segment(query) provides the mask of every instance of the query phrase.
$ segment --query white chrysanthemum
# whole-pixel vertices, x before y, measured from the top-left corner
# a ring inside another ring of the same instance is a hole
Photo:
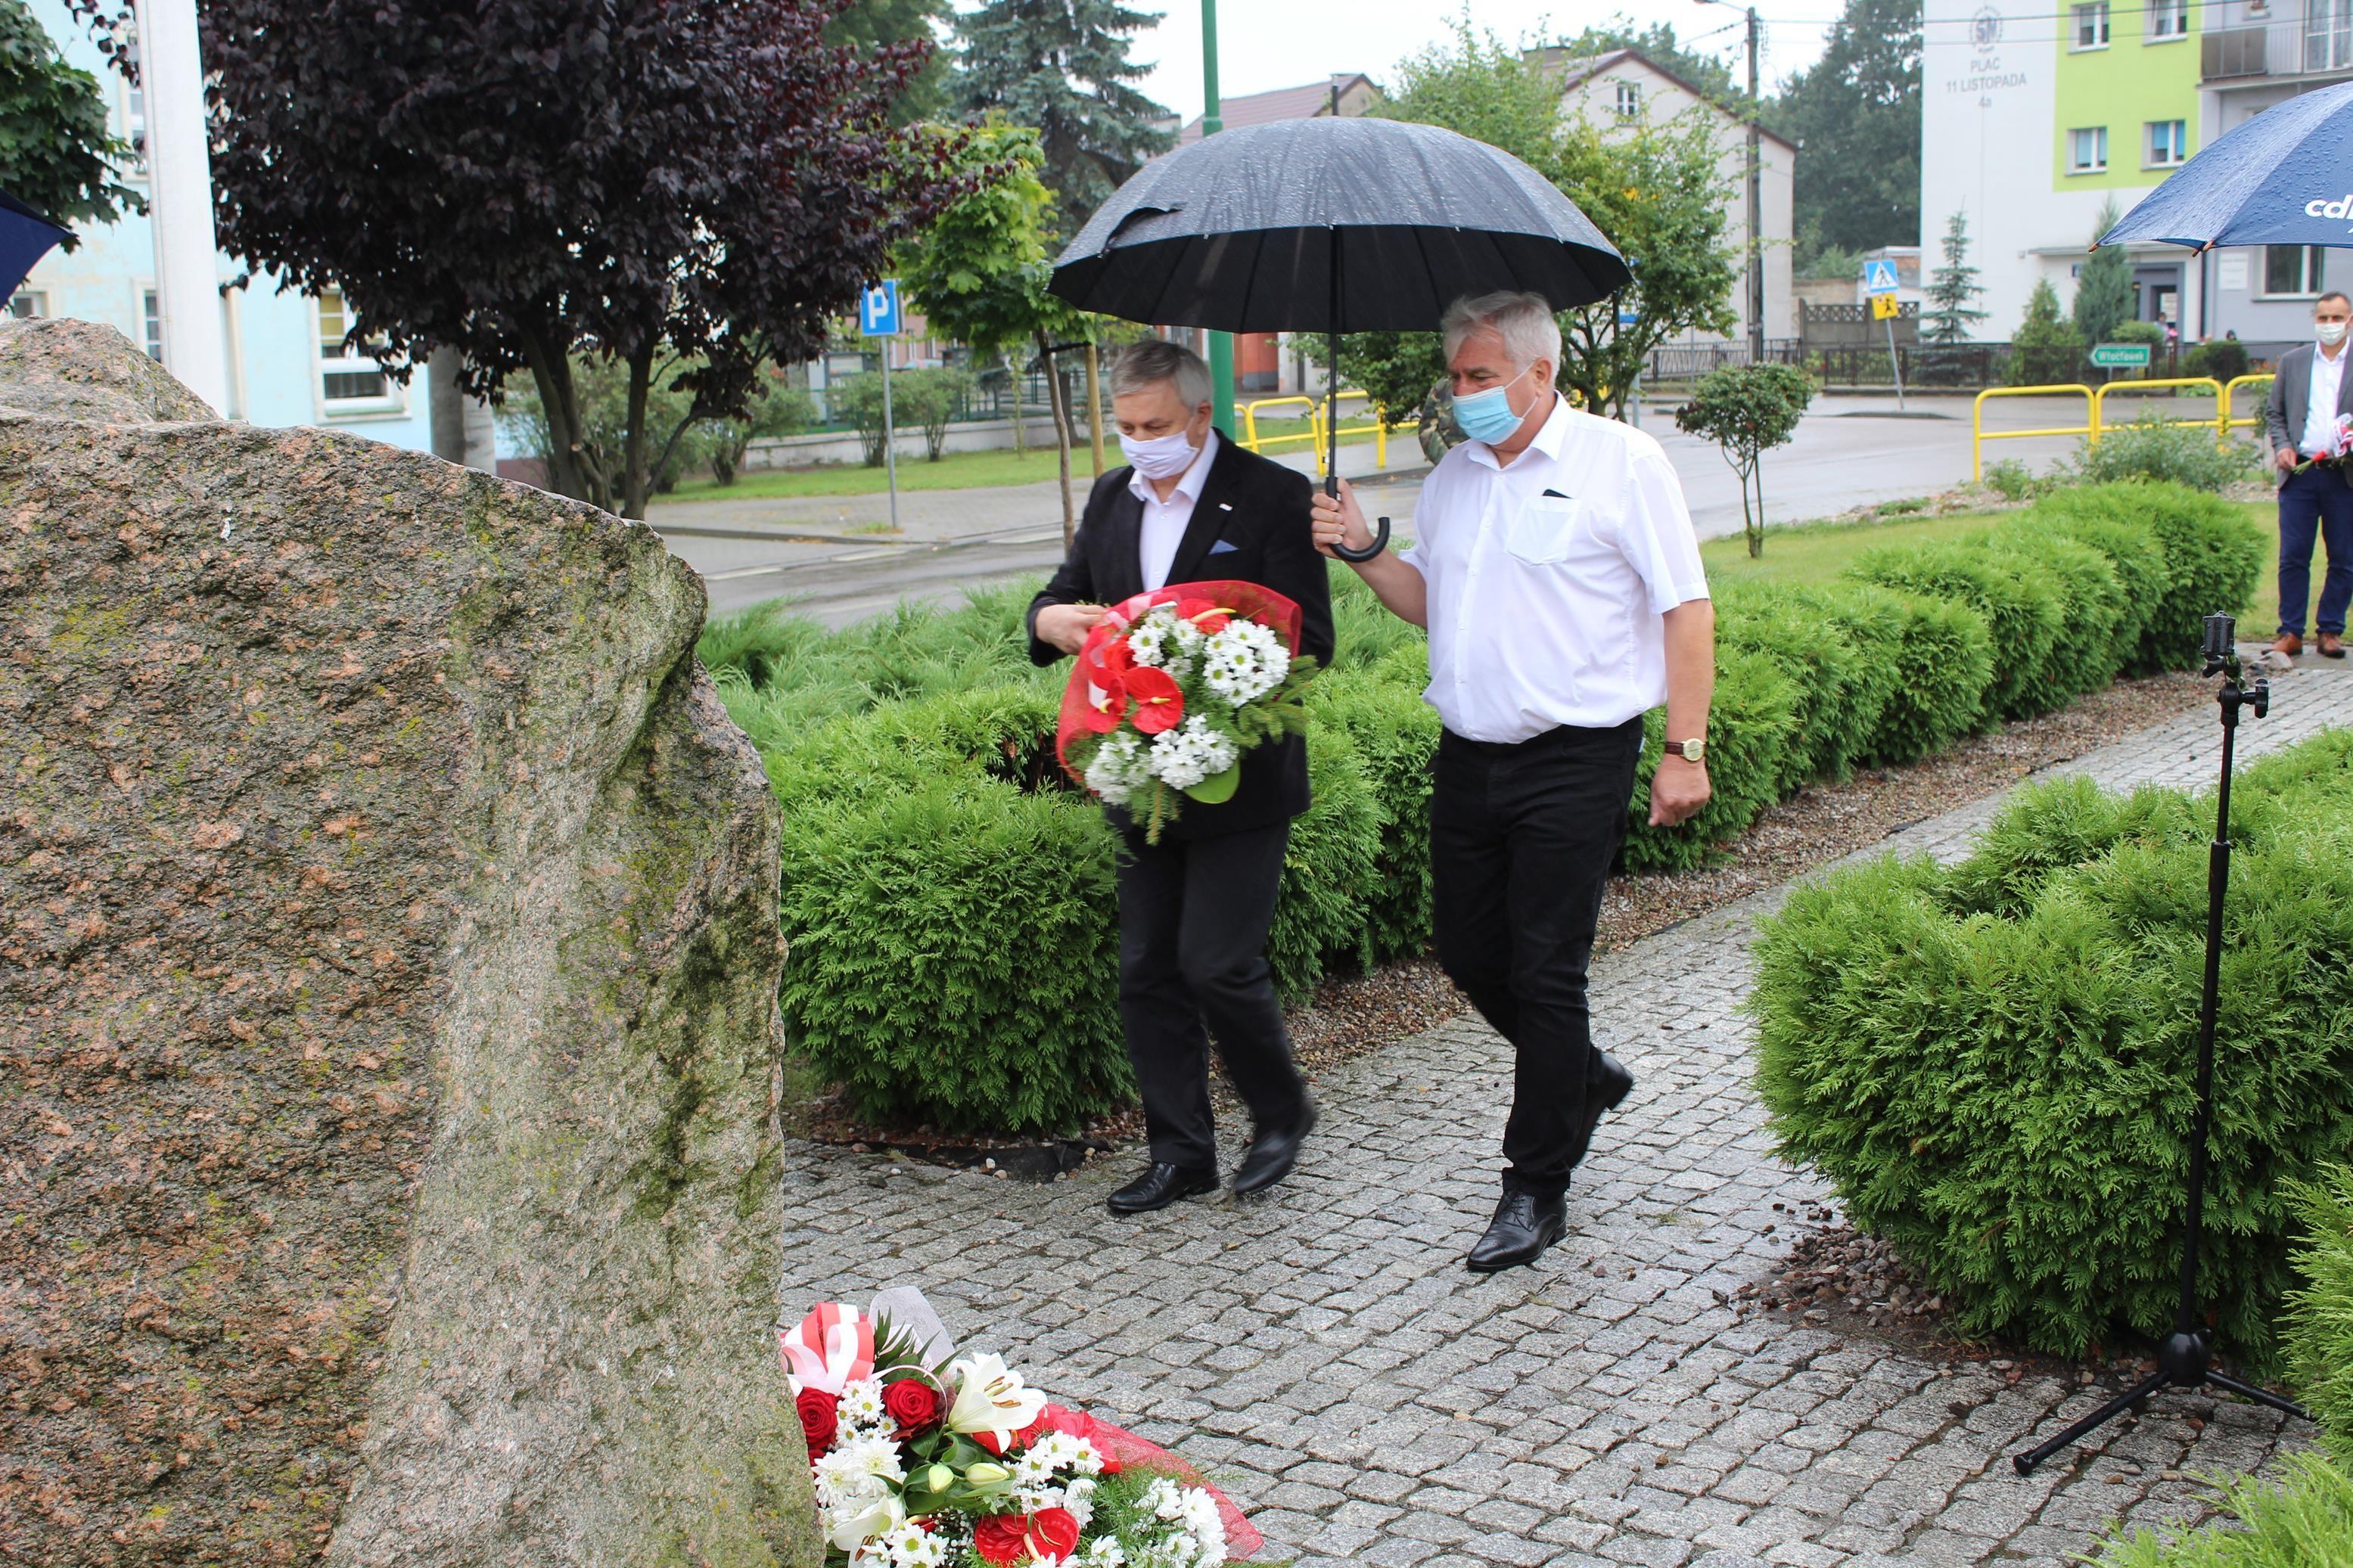
[[[1099,1475],[1102,1468],[1101,1455],[1089,1443],[1063,1432],[1049,1432],[1029,1447],[1013,1465],[1016,1486],[1042,1486],[1062,1475]]]
[[[1227,1560],[1227,1541],[1222,1514],[1213,1496],[1204,1489],[1187,1488],[1182,1494],[1181,1524],[1197,1544],[1198,1550],[1195,1562],[1203,1568],[1212,1568]]]
[[[816,1461],[816,1479],[820,1487],[829,1487],[837,1497],[847,1500],[870,1498],[887,1488],[882,1483],[902,1483],[906,1477],[896,1443],[885,1436],[866,1436],[841,1439],[834,1449]]]
[[[1172,614],[1164,610],[1153,612],[1131,627],[1126,635],[1134,664],[1148,668],[1163,668],[1176,623]]]
[[[1107,803],[1116,805],[1126,804],[1136,788],[1151,777],[1141,739],[1131,731],[1121,730],[1107,736],[1090,760],[1084,773],[1088,787]]]
[[[1114,1537],[1103,1536],[1089,1544],[1079,1560],[1087,1568],[1126,1568],[1129,1562],[1125,1550]]]
[[[1175,1482],[1165,1477],[1154,1479],[1137,1500],[1139,1508],[1161,1519],[1174,1521],[1181,1517],[1183,1510],[1180,1489]]]
[[[1204,658],[1203,679],[1209,689],[1237,709],[1280,686],[1289,671],[1290,657],[1279,636],[1272,629],[1254,621],[1235,619],[1208,640]]]
[[[1176,727],[1153,737],[1149,760],[1150,773],[1176,789],[1190,788],[1233,767],[1240,758],[1240,749],[1233,738],[1214,728],[1205,714],[1190,714]]]
[[[884,1549],[884,1561],[890,1568],[938,1568],[946,1562],[947,1544],[936,1535],[911,1524],[892,1532],[879,1542]]]
[[[1092,1499],[1099,1483],[1090,1477],[1081,1476],[1071,1479],[1064,1488],[1060,1505],[1071,1514],[1082,1531],[1092,1523],[1094,1506]]]
[[[838,1420],[850,1436],[879,1433],[894,1425],[887,1421],[882,1402],[882,1388],[879,1380],[871,1377],[850,1381],[843,1387],[837,1408]]]

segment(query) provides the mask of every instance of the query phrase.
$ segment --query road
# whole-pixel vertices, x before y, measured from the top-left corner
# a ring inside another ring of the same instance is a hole
[[[781,596],[828,626],[839,626],[887,609],[900,601],[954,602],[969,587],[1049,572],[1061,555],[1061,507],[1050,483],[901,495],[901,533],[890,535],[886,496],[702,501],[657,505],[649,518],[674,552],[705,577],[714,616]],[[1766,456],[1763,477],[1768,523],[1811,520],[1884,500],[1934,493],[1968,482],[1971,474],[1970,401],[1960,397],[1915,397],[1902,413],[1891,398],[1841,397],[1818,399],[1789,445]],[[1665,409],[1652,406],[1642,420],[1673,462],[1702,537],[1737,534],[1743,527],[1738,483],[1716,447],[1674,430]],[[1341,472],[1360,476],[1366,500],[1409,533],[1422,469],[1397,468],[1419,458],[1410,440],[1392,440],[1388,474],[1375,477],[1372,446],[1342,447]],[[2062,426],[2084,420],[2082,405],[2063,399],[2004,399],[1987,405],[1989,430]],[[2042,468],[2074,449],[2073,437],[2039,437],[1988,446],[1987,461],[2015,457]],[[1313,465],[1303,451],[1276,458],[1306,472]],[[1073,490],[1082,500],[1087,481],[1082,460]]]

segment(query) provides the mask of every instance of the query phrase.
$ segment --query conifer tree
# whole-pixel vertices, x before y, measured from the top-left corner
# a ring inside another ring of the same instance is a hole
[[[2094,247],[2078,272],[2073,316],[2085,345],[2096,345],[2109,339],[2119,323],[2137,317],[2136,298],[2130,265],[2121,247]],[[2094,240],[2116,224],[2117,211],[2113,200],[2105,205],[2093,236]]]
[[[1127,56],[1134,35],[1157,18],[1110,0],[987,0],[977,10],[955,16],[960,58],[956,89],[962,112],[976,122],[995,112],[1010,123],[1038,128],[1045,153],[1043,178],[1058,197],[1058,231],[1066,236],[1145,161],[1168,146],[1172,138],[1156,124],[1170,113],[1131,86],[1147,72]]]
[[[1968,242],[1966,212],[1957,210],[1952,214],[1940,246],[1945,262],[1932,273],[1928,287],[1924,291],[1926,303],[1927,342],[1938,344],[1957,344],[1968,341],[1975,323],[1986,319],[1987,312],[1973,308],[1972,302],[1982,291],[1977,281],[1979,270],[1967,262]]]

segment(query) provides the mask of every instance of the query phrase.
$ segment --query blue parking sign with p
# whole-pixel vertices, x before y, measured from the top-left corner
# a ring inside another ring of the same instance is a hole
[[[1864,263],[1863,291],[1867,296],[1896,293],[1899,288],[1895,263],[1891,259],[1870,259]]]
[[[864,336],[891,336],[901,332],[901,310],[898,280],[885,279],[863,291],[860,302],[860,333]]]

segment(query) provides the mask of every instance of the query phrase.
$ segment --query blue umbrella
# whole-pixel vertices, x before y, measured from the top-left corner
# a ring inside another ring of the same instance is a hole
[[[2353,82],[2292,97],[2228,131],[2172,174],[2097,241],[2103,246],[2146,239],[2204,249],[2218,246],[2294,245],[2353,247]]]
[[[69,237],[69,231],[50,222],[33,208],[0,190],[0,300],[14,293],[34,267],[49,249]]]

